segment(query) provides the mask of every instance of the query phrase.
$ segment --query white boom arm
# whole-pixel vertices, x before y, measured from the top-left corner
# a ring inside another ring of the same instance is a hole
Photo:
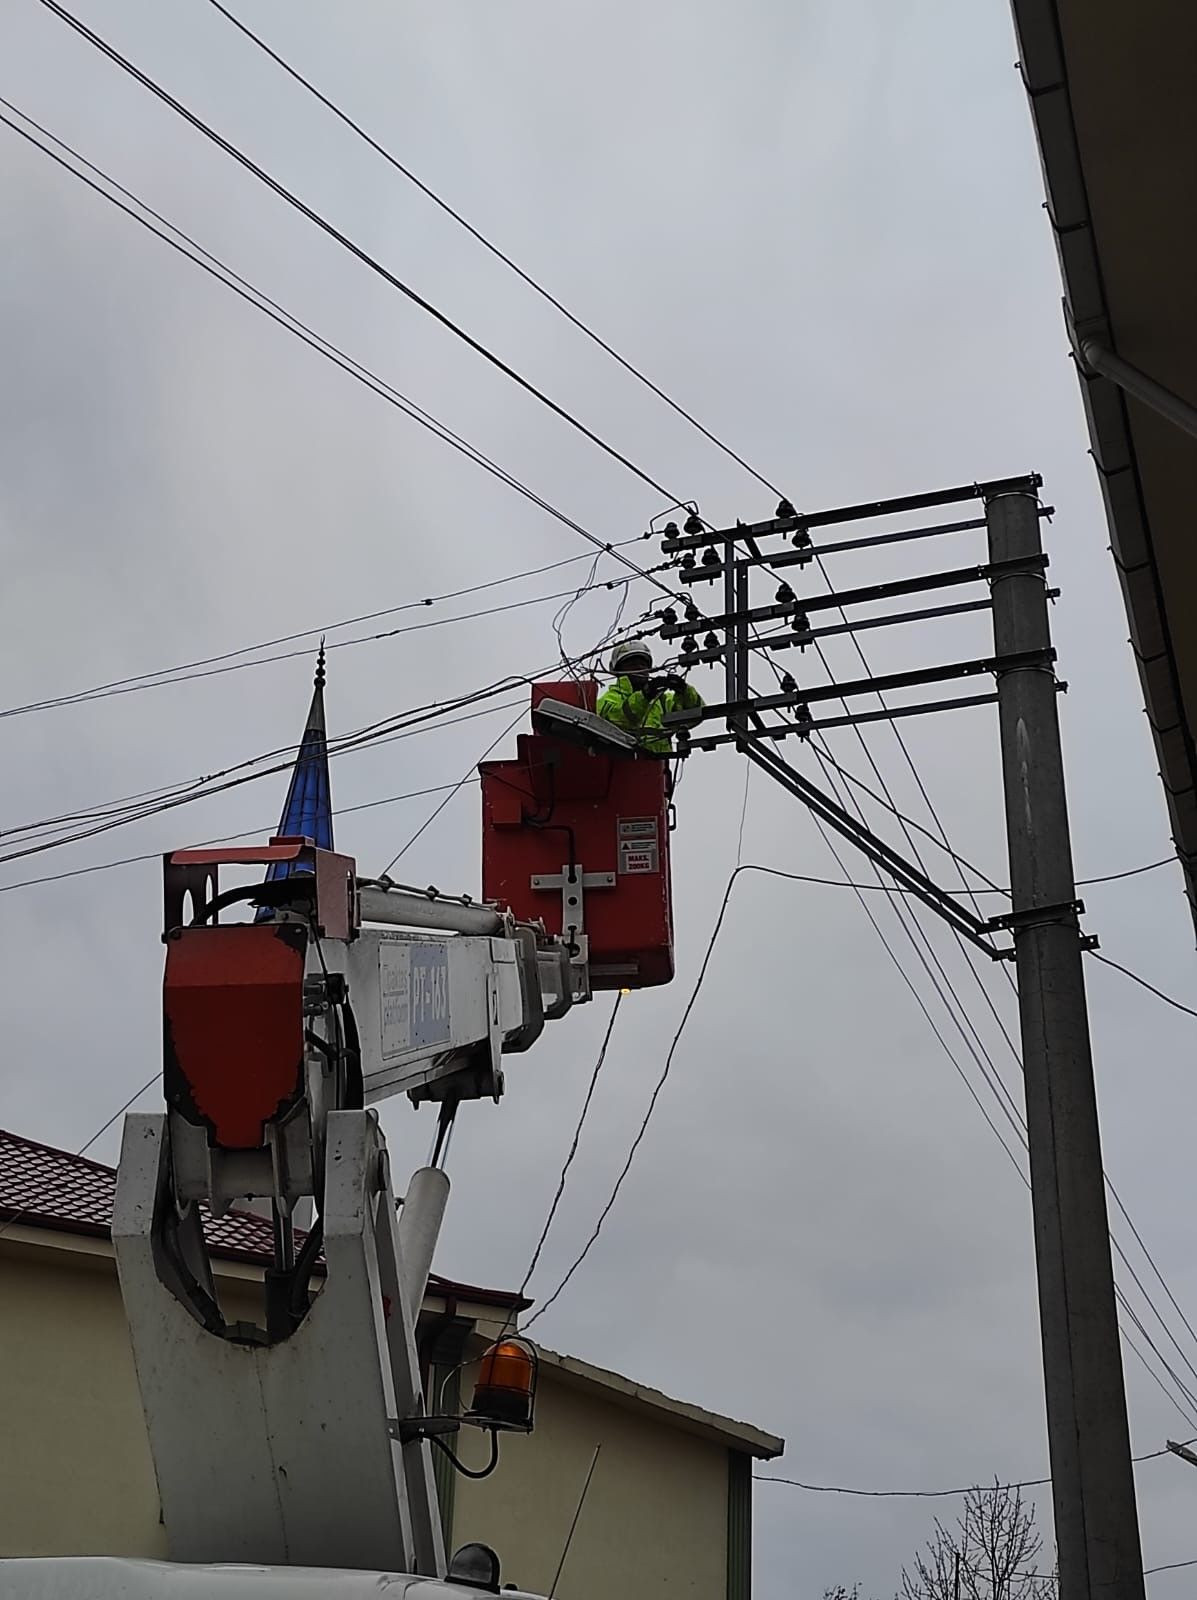
[[[178,1566],[118,1562],[112,1588],[93,1587],[94,1563],[12,1563],[3,1588],[11,1596],[249,1597],[307,1593],[305,1567],[325,1570],[323,1595],[356,1595],[362,1568],[374,1569],[367,1589],[431,1600],[447,1574],[416,1345],[416,1326],[449,1184],[436,1164],[414,1175],[400,1211],[393,1192],[384,1137],[368,1104],[397,1093],[441,1102],[441,1144],[460,1100],[503,1093],[502,1054],[527,1049],[550,1019],[588,995],[577,951],[486,906],[356,882],[351,861],[297,841],[274,841],[266,851],[185,851],[166,858],[165,1114],[132,1114],[126,1120],[113,1217],[113,1239],[172,1562],[244,1562],[287,1568],[283,1584],[264,1572],[234,1580],[234,1569]],[[275,1230],[275,1263],[265,1274],[263,1316],[248,1322],[221,1304],[204,1237],[201,1204],[217,1215],[244,1203],[268,1203]],[[217,862],[288,862],[290,875],[250,890],[218,893]],[[256,923],[221,924],[219,913],[240,899],[264,908]],[[296,1209],[311,1199],[319,1217],[306,1239],[292,1227]]]

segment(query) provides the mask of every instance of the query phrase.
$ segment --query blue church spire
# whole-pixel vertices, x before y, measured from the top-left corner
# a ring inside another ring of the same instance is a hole
[[[279,835],[308,837],[317,847],[333,849],[333,824],[324,701],[324,690],[326,679],[324,641],[322,637],[318,656],[312,697],[303,734],[277,831]],[[268,868],[267,882],[288,876],[293,866],[290,862],[275,862]],[[267,909],[258,916],[271,915]]]

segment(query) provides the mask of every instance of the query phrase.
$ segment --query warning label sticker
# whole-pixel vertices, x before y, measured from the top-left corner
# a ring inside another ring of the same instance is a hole
[[[620,819],[618,823],[618,871],[620,875],[657,874],[660,870],[657,818],[642,818]]]

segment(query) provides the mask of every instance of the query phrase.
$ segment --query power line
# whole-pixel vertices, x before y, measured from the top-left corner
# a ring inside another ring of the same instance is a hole
[[[216,280],[389,403],[599,549],[612,552],[623,565],[643,577],[646,573],[634,562],[619,553],[620,545],[602,540],[532,490],[413,401],[319,335],[192,240],[183,230],[161,218],[165,226],[180,236],[176,240],[142,216],[8,118],[0,115],[0,121],[70,174]],[[47,131],[45,135],[155,218],[160,215],[59,138]],[[655,586],[674,600],[684,598],[654,578]],[[2,103],[41,131],[45,131],[23,112],[4,100]]]
[[[160,682],[174,682],[178,674],[193,674],[197,670],[298,640],[323,638],[346,627],[436,605],[465,596],[488,591],[585,561],[599,559],[583,553],[469,586],[347,618],[321,624],[211,656],[105,682],[38,701],[0,709],[0,718],[17,716],[55,706],[76,703],[131,686],[158,687]],[[564,591],[513,604],[534,604],[571,594],[636,581],[632,579],[607,581],[597,579],[579,591]],[[415,627],[429,627],[494,614],[505,608],[441,618]],[[612,543],[611,551],[646,539],[648,534]],[[328,649],[366,641],[362,639],[328,643]],[[390,637],[404,629],[366,636],[371,640]],[[287,659],[307,651],[266,658],[271,661]],[[0,105],[7,104],[0,96]]]
[[[918,948],[901,902],[891,895],[890,902],[899,921],[953,1021],[961,1035],[988,1087],[998,1101],[999,1106],[1024,1148],[1028,1149],[1025,1119],[1004,1081],[952,983],[937,956],[927,934],[911,908],[910,922],[918,932],[961,1016],[956,1016]],[[1117,1237],[1111,1231],[1110,1236],[1114,1248],[1165,1334],[1190,1372],[1197,1380],[1197,1369],[1184,1350],[1146,1288]],[[1018,1067],[1022,1071],[1021,1057],[996,1007],[969,951],[957,930],[953,929],[955,940],[980,991]],[[1169,1300],[1179,1314],[1190,1336],[1197,1338],[1151,1253],[1147,1248],[1108,1176],[1103,1172],[1104,1179]],[[1181,1393],[1188,1404],[1197,1407],[1197,1398],[1179,1377],[1164,1357],[1131,1307],[1123,1291],[1116,1289],[1120,1303]],[[902,821],[901,815],[893,803],[893,799],[859,727],[856,727],[857,737],[884,792],[889,809]],[[943,848],[951,850],[946,832],[915,770],[915,777],[943,838]],[[903,831],[917,862],[926,870],[916,844],[909,830],[903,821]],[[829,665],[820,646],[816,646],[819,656],[833,681]],[[978,1048],[974,1049],[964,1033],[962,1018]],[[858,645],[858,653],[866,671],[870,670],[866,659]],[[875,863],[872,868],[880,885],[883,881]],[[971,896],[975,909],[980,913],[975,894],[966,889]],[[865,823],[863,811],[856,805],[857,816]],[[823,753],[815,746],[816,758],[823,762]],[[914,770],[910,757],[903,743],[903,749],[908,762]],[[1021,1177],[1026,1180],[1021,1168],[1015,1163]],[[1013,980],[1007,971],[1006,975],[1013,989]],[[846,797],[842,794],[838,794],[842,805]],[[879,694],[878,698],[884,706],[884,698]],[[771,662],[773,669],[777,673],[776,664]],[[837,792],[832,780],[832,792]],[[878,927],[870,913],[870,920]],[[989,1070],[982,1063],[982,1055]]]
[[[251,758],[197,778],[160,786],[82,808],[75,811],[16,825],[0,832],[0,838],[52,829],[58,824],[90,819],[96,815],[111,815],[128,811],[134,802],[191,792],[228,775],[251,767],[276,756],[293,756],[300,745],[289,744],[269,750]],[[347,745],[359,745],[380,733],[387,733],[397,724],[393,716],[341,736],[336,742],[339,750]],[[459,705],[468,703],[475,696],[468,694],[453,699],[429,704],[397,715],[404,716],[426,711],[446,713]],[[510,676],[498,682],[497,688],[527,684],[556,665],[552,662],[527,674]],[[604,645],[595,650],[583,652],[578,660],[587,661],[603,651]],[[446,715],[440,726],[450,726],[469,717],[450,718]],[[492,685],[485,693],[493,693],[497,685]]]
[[[215,782],[279,755],[291,756],[299,747],[292,744],[269,751],[201,778],[142,792],[148,798],[143,806],[113,802],[54,818],[18,825],[9,834],[51,828],[59,822],[92,818],[96,813],[113,819],[35,847],[29,847],[0,857],[0,863],[118,827],[262,777],[286,768],[289,762],[222,783]],[[410,735],[407,729],[433,722],[445,727],[469,718],[451,718],[447,713],[491,698],[509,688],[531,684],[555,665],[551,662],[526,674],[510,674],[484,688],[391,715],[328,743],[329,759],[369,744],[379,746]],[[606,646],[582,653],[579,660],[589,660]],[[135,795],[126,798],[133,802],[143,797]]]
[[[754,1481],[783,1484],[809,1492],[866,1498],[886,1499],[899,1498],[948,1498],[971,1494],[978,1489],[989,1491],[1004,1492],[1049,1485],[1052,1481],[1050,1477],[989,1485],[980,1483],[964,1486],[932,1490],[888,1489],[878,1490],[810,1483],[779,1475],[754,1473]],[[1132,1458],[1135,1464],[1163,1458],[1170,1452],[1164,1448]]]
[[[1161,1565],[1145,1569],[1144,1576],[1148,1576],[1168,1571],[1197,1566],[1197,1558],[1192,1558],[1188,1560]]]
[[[966,883],[961,886],[960,892],[969,895],[979,892],[1000,894],[1008,898],[1011,891],[998,885],[979,868],[955,851],[946,841],[939,838],[899,810],[887,788],[884,795],[878,793],[845,767],[834,757],[824,741],[822,745],[823,758],[851,785],[865,794],[902,824],[923,836],[938,849],[947,854],[950,859],[983,882],[987,887],[980,891],[971,890]],[[824,658],[824,663],[830,682],[835,680]],[[865,753],[876,771],[869,749],[865,744]],[[863,742],[863,734],[857,729],[858,738]]]
[[[387,865],[380,876],[385,879],[393,868],[451,802],[455,794],[468,783],[481,761],[487,758],[504,737],[508,735],[522,719],[524,712],[522,707],[516,717],[483,752],[480,758],[467,769],[456,788],[444,797],[421,826],[407,841]],[[601,653],[616,635],[627,595],[626,585],[624,595],[614,619],[605,631],[597,646],[583,655],[579,660],[588,660]],[[562,657],[571,671],[574,664],[567,660],[562,643]],[[558,641],[561,645],[560,626],[556,627]]]
[[[1197,1017],[1197,1011],[1173,998],[1128,968],[1095,950],[1086,952],[1095,960],[1120,972],[1170,1006],[1192,1017]]]
[[[890,896],[890,905],[935,991],[1004,1116],[1014,1130],[1016,1137],[1020,1137],[1019,1114],[981,1037],[925,930],[911,909],[908,922],[906,908],[899,899]],[[838,789],[822,762],[822,750],[814,746],[814,753],[832,790],[841,803],[850,803],[862,822],[866,821],[863,810],[845,791]],[[907,839],[921,868],[923,863],[908,832]],[[877,865],[873,862],[873,870],[879,884],[887,888]],[[868,747],[863,745],[874,771],[879,771]],[[914,938],[916,931],[923,945]]]
[[[491,742],[478,760],[472,763],[463,776],[450,790],[438,804],[423,823],[390,860],[380,876],[384,880],[393,868],[412,847],[459,792],[469,783],[481,760],[485,760],[495,748],[517,725],[523,718],[526,709],[522,701],[516,718]]]
[[[780,497],[782,492],[747,461],[569,309],[541,283],[515,261],[333,101],[218,0],[209,0],[215,9],[394,168],[573,325],[639,382],[760,483]]]
[[[723,924],[734,885],[741,873],[755,870],[782,877],[797,876],[749,863],[737,866],[730,876],[716,923],[694,988],[666,1058],[665,1065],[616,1183],[585,1245],[554,1290],[523,1327],[527,1328],[550,1308],[580,1268],[600,1234],[605,1220],[613,1207],[646,1132],[660,1094],[669,1075],[679,1040],[707,973],[716,940]],[[944,1050],[1028,1190],[1030,1182],[961,1068],[866,903],[862,901],[866,913]],[[1193,1396],[1160,1351],[1120,1288],[1115,1289],[1121,1305],[1188,1405],[1197,1405]],[[1197,1417],[1184,1409],[1166,1389],[1133,1339],[1124,1328],[1123,1337],[1153,1379],[1191,1425],[1197,1424]],[[1146,1301],[1170,1337],[1168,1327],[1115,1239],[1114,1243]],[[841,869],[843,864],[832,842],[824,836]],[[1015,1126],[1025,1148],[1025,1131]]]
[[[476,351],[584,435],[659,492],[669,493],[656,481],[517,372],[345,236],[186,108],[53,0],[41,0],[44,5],[167,104],[293,206]],[[916,781],[942,833],[942,825],[898,730],[894,729]],[[967,1020],[967,1015],[954,992],[956,1003]],[[855,646],[868,667],[857,641]]]
[[[613,1208],[647,1130],[660,1095],[670,1074],[679,1042],[703,985],[717,940],[725,918],[733,886],[742,868],[736,867],[730,876],[696,981],[668,1050],[662,1071],[653,1090],[646,1110],[619,1175],[587,1241],[554,1290],[523,1325],[524,1332],[555,1303],[581,1266],[598,1238],[607,1217]]]
[[[979,1098],[973,1086],[930,1015],[926,1005],[863,897],[858,893],[860,902],[883,945],[923,1013],[938,1041],[992,1131],[998,1139],[1024,1186],[1030,1189],[1027,1176]],[[1197,1400],[1173,1369],[1135,1313],[1122,1289],[1115,1284],[1115,1292],[1120,1304],[1183,1397],[1186,1405],[1197,1408]],[[1192,1370],[1192,1366],[1135,1271],[1118,1240],[1111,1234],[1112,1243],[1150,1308],[1181,1357]],[[1027,1153],[1027,1137],[1024,1119],[1007,1091],[1005,1096],[1009,1109],[982,1069],[982,1075],[1011,1126],[1023,1150]],[[1190,1424],[1197,1424],[1197,1415],[1187,1410],[1171,1395],[1127,1331],[1122,1328],[1123,1338],[1165,1395]],[[1110,1185],[1116,1200],[1174,1306],[1176,1301],[1119,1198]],[[815,818],[816,826],[840,868],[847,874],[842,859],[819,820]],[[749,865],[742,870],[758,870],[772,876],[783,877],[795,876],[776,869]],[[1184,1313],[1180,1312],[1183,1322],[1190,1327]],[[914,946],[916,954],[921,956],[918,946]],[[932,976],[933,987],[939,988]]]
[[[581,1136],[592,1102],[599,1076],[605,1061],[624,992],[620,990],[616,994],[571,1142],[561,1170],[552,1202],[519,1290],[520,1297],[524,1296],[539,1260],[565,1190],[568,1173],[578,1151]]]
[[[149,861],[161,861],[163,853],[161,849],[99,863],[95,863],[51,875],[0,885],[0,894],[22,888],[60,881]],[[331,814],[334,818],[445,792],[456,792],[461,787],[460,783],[431,786],[334,809]],[[239,832],[199,841],[189,848],[199,848],[261,836],[273,824],[265,824]],[[488,714],[510,707],[501,705],[488,708]]]
[[[244,772],[203,788],[194,787],[161,800],[150,803],[71,834],[21,848],[0,856],[0,864],[94,836],[263,778],[290,768],[292,762],[284,761],[255,772]],[[407,735],[410,729],[444,718],[448,712],[492,698],[517,685],[529,683],[531,678],[512,676],[450,701],[400,714],[362,732],[329,744],[328,759],[333,759],[350,751],[367,746],[378,746]],[[240,765],[249,766],[260,758]]]
[[[665,499],[675,502],[680,498],[518,371],[354,241],[265,170],[74,15],[55,0],[39,0],[42,5],[194,127],[199,132],[362,263],[512,381]]]
[[[252,767],[279,755],[294,755],[300,746],[291,746],[269,751],[199,778],[162,786],[84,808],[78,811],[15,826],[0,837],[22,834],[28,837],[43,833],[61,832],[65,826],[75,822],[86,822],[98,817],[125,816],[132,811],[135,802],[192,793],[220,778]],[[383,744],[452,726],[510,708],[523,700],[506,702],[425,725],[377,742]],[[139,812],[128,820],[139,820],[143,813]],[[195,795],[198,799],[206,798],[206,791]]]
[[[13,712],[0,712],[0,717],[86,703],[97,700],[250,669],[309,656],[310,648],[306,647],[243,661],[234,661],[193,671],[183,671],[147,682],[130,681],[121,686],[98,688],[59,698],[29,704]],[[638,579],[631,577],[596,581],[578,590],[566,590],[504,603],[470,612],[413,623],[367,635],[328,642],[324,647],[328,651],[379,642],[412,633],[490,617],[600,590],[626,589]]]
[[[1102,876],[1076,880],[1078,887],[1102,884],[1129,878],[1166,866],[1176,864],[1177,858],[1174,854],[1170,856],[1130,869]]]
[[[914,942],[899,903],[891,900],[895,913],[932,983],[953,1020],[991,1092],[997,1100],[1000,1108],[1013,1130],[1024,1151],[1029,1153],[1025,1120],[1021,1111],[1008,1090],[975,1029],[969,1027],[988,1065],[988,1072],[964,1035],[961,1024],[952,1011],[934,976],[930,971],[920,949]],[[1118,1239],[1111,1232],[1111,1242],[1154,1316],[1185,1364],[1197,1379],[1197,1371],[1180,1345],[1143,1283]],[[1159,1361],[1164,1370],[1176,1385],[1188,1405],[1197,1407],[1197,1399],[1180,1378],[1160,1351],[1135,1313],[1121,1288],[1116,1285],[1116,1293],[1123,1308]],[[1107,1175],[1104,1175],[1116,1202],[1126,1219],[1170,1301],[1177,1310],[1191,1335],[1193,1330],[1149,1251]],[[976,1094],[956,1059],[947,1048],[942,1036],[932,1022],[933,1031],[957,1072],[965,1083],[972,1097],[982,1111],[986,1121],[997,1136],[1024,1184],[1029,1185],[1026,1175],[977,1098]],[[880,927],[866,903],[858,893],[861,904],[891,957],[895,962],[930,1023],[930,1016],[900,963],[882,933]],[[1123,1334],[1156,1382],[1160,1383],[1159,1378],[1147,1364],[1146,1359],[1123,1329]],[[1003,1035],[1021,1069],[1021,1060],[1007,1032],[1002,1028]],[[967,1021],[967,1014],[953,987],[947,983],[953,998]],[[847,876],[842,859],[834,848],[832,852],[838,864]],[[1192,1421],[1197,1420],[1195,1417],[1178,1406],[1182,1414]],[[936,965],[946,981],[946,975],[937,959]],[[881,876],[874,864],[874,871],[881,884]],[[931,954],[930,945],[924,931],[923,937]],[[820,824],[820,832],[828,843],[825,832]]]

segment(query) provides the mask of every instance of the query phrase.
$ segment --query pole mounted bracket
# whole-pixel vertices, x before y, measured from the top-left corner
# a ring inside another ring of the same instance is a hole
[[[991,930],[1017,929],[1029,926],[1037,926],[1052,922],[1064,922],[1073,920],[1085,911],[1083,900],[1076,899],[1068,901],[1010,911],[988,919],[986,925]]]
[[[986,926],[990,931],[1009,930],[1016,934],[1020,931],[1052,924],[1077,925],[1077,920],[1085,909],[1084,902],[1079,899],[1006,912],[987,920]],[[1098,935],[1079,933],[1078,927],[1080,949],[1084,951],[1096,950],[1099,946]],[[1012,947],[999,952],[999,959],[1012,960],[1016,957]]]

